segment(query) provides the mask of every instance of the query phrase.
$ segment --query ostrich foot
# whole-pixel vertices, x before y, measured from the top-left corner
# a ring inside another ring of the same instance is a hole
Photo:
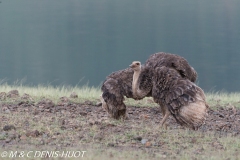
[[[165,113],[163,118],[160,123],[161,127],[167,129],[167,125],[165,123],[167,119],[171,114],[167,109],[166,112],[167,113]]]
[[[102,104],[102,108],[106,110],[107,110],[107,105],[102,96],[101,94],[100,96],[100,100]]]
[[[128,114],[126,113],[124,117],[122,118],[125,120],[129,120],[130,119]]]

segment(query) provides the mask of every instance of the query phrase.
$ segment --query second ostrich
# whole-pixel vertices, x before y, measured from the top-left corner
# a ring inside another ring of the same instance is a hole
[[[156,67],[153,71],[152,76],[153,74],[152,81],[152,96],[155,102],[159,104],[161,107],[162,112],[164,117],[160,123],[163,126],[170,115],[174,115],[173,116],[179,124],[189,127],[193,129],[197,129],[204,122],[207,112],[208,105],[206,104],[205,97],[203,90],[188,79],[183,78],[176,70],[169,67],[161,66],[163,67]],[[139,88],[141,80],[139,76],[141,73],[141,64],[139,61],[135,61],[129,66],[134,70],[132,88],[134,97],[142,96],[142,92]]]

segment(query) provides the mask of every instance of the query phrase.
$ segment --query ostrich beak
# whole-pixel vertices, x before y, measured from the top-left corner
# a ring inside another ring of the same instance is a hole
[[[134,67],[133,66],[133,64],[129,65],[130,68]]]

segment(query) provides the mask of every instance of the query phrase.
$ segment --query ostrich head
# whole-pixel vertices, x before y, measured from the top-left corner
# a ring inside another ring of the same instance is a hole
[[[133,61],[131,65],[129,66],[135,71],[140,71],[141,67],[141,62],[139,61]]]

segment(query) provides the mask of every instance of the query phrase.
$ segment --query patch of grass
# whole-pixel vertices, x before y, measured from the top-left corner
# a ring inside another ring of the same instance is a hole
[[[74,100],[77,101],[81,102],[86,100],[90,100],[95,101],[100,98],[99,97],[101,93],[100,88],[91,87],[87,86],[78,87],[64,86],[57,87],[49,86],[45,86],[41,85],[30,87],[31,86],[15,85],[1,84],[0,87],[0,92],[6,92],[6,93],[12,90],[18,90],[20,95],[22,95],[25,93],[31,95],[32,99],[33,97],[36,102],[44,97],[50,99],[54,102],[58,101],[60,97],[64,97],[64,96],[68,97],[74,92],[80,97]]]
[[[240,108],[240,93],[231,93],[221,92],[217,92],[215,93],[206,93],[206,99],[208,104],[213,108],[217,107],[226,106],[226,105],[230,107],[235,106],[236,108]]]
[[[59,99],[61,97],[69,97],[71,93],[75,92],[78,96],[80,98],[73,99],[74,102],[83,102],[87,100],[95,102],[99,101],[99,97],[102,93],[99,87],[98,88],[94,87],[85,86],[79,87],[65,86],[61,86],[57,87],[40,85],[31,87],[30,86],[16,85],[1,84],[0,87],[0,92],[6,92],[6,93],[12,90],[18,90],[21,96],[25,93],[29,94],[30,95],[34,98],[34,101],[38,101],[44,97],[47,98],[51,99],[52,101],[56,103]],[[221,92],[217,92],[215,93],[205,93],[207,102],[213,109],[217,106],[219,107],[220,106],[229,105],[229,106],[233,105],[238,108],[240,108],[240,93],[231,93]],[[153,99],[151,97],[147,97],[145,98],[137,101],[130,98],[125,98],[125,99],[124,103],[128,106],[144,106],[155,107],[159,106],[158,104],[154,103]]]
[[[6,92],[6,93],[12,90],[18,90],[20,95],[22,95],[25,93],[31,95],[31,97],[35,100],[33,101],[38,101],[44,97],[50,99],[55,103],[58,101],[60,97],[69,97],[74,91],[78,96],[79,97],[75,99],[71,99],[75,102],[79,102],[77,103],[83,102],[87,100],[90,101],[95,102],[99,101],[99,97],[102,93],[100,89],[100,88],[85,86],[80,87],[64,86],[57,87],[40,85],[31,87],[30,86],[16,85],[1,84],[0,87],[0,92]],[[154,107],[159,105],[153,102],[152,98],[148,97],[138,101],[136,101],[130,98],[125,98],[125,101],[126,105],[137,106],[150,106]],[[5,100],[11,103],[13,101],[10,99]]]

